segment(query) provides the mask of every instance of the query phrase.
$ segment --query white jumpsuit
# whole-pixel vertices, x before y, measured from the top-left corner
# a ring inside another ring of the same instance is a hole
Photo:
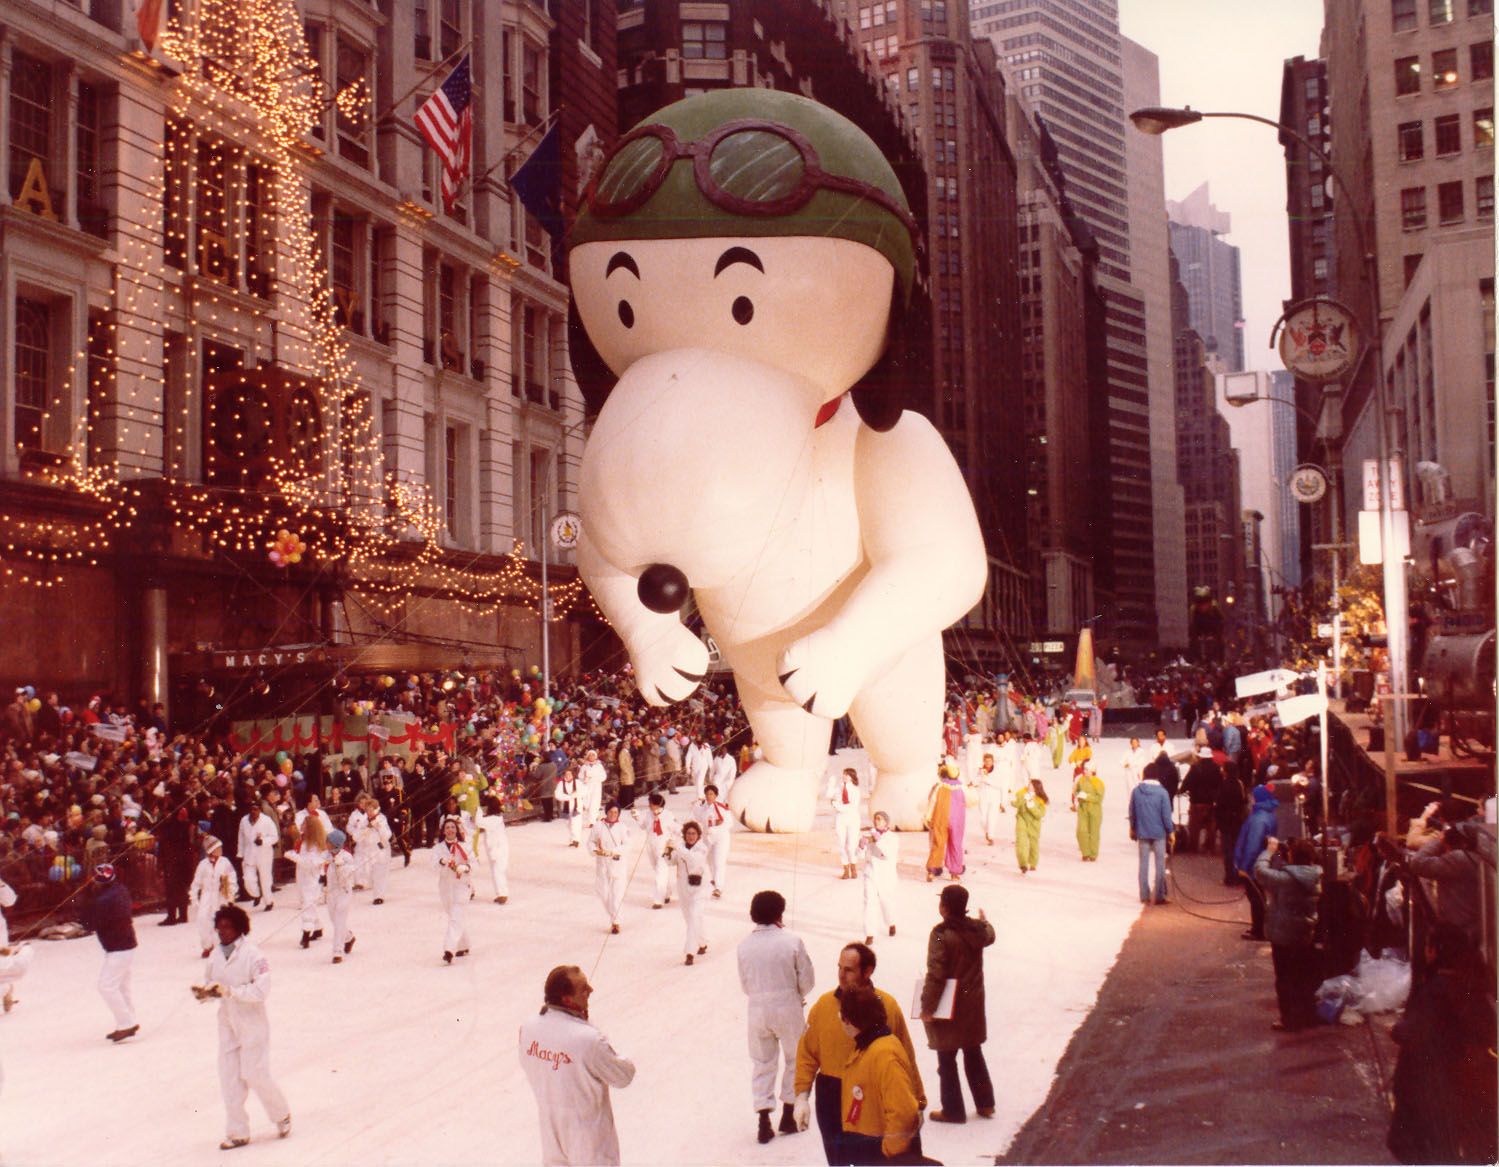
[[[985,757],[993,757],[995,762],[992,769],[984,769],[982,763],[975,774],[974,781],[978,787],[979,817],[983,833],[987,842],[992,842],[998,831],[1000,819],[1008,793],[1009,783],[1001,767],[999,747],[989,746],[991,753]]]
[[[585,763],[580,767],[577,777],[579,792],[579,810],[582,823],[582,835],[586,838],[593,824],[601,815],[606,774],[604,766],[598,761]]]
[[[32,948],[28,945],[20,945],[7,954],[0,954],[0,997],[9,991],[13,982],[27,973],[32,959]],[[0,1068],[0,1086],[3,1086],[3,1068]],[[10,890],[8,886],[0,882],[0,887]],[[0,943],[0,949],[7,946]],[[13,897],[9,903],[15,902]]]
[[[495,897],[509,897],[508,882],[509,844],[503,814],[481,813],[476,822],[476,832],[475,853],[482,852],[488,863],[494,887]]]
[[[713,761],[711,750],[705,743],[695,742],[688,749],[686,760],[687,769],[693,783],[696,800],[702,800],[705,796],[704,792]]]
[[[248,815],[240,820],[238,846],[241,858],[245,890],[256,901],[266,899],[265,908],[273,906],[270,898],[274,889],[273,869],[276,845],[279,840],[279,831],[270,816],[260,812],[253,823]]]
[[[13,888],[0,878],[0,908],[8,908],[14,906],[17,901],[17,895]],[[8,946],[8,925],[3,911],[0,911],[0,947]]]
[[[333,957],[342,957],[345,943],[353,938],[349,923],[350,912],[356,879],[357,861],[351,853],[341,848],[330,855],[326,868],[327,896],[327,908],[330,921]]]
[[[265,1002],[270,990],[269,964],[257,947],[243,936],[227,952],[216,942],[205,973],[206,983],[222,985],[226,991],[219,1008],[219,1076],[227,1117],[226,1133],[229,1139],[244,1139],[250,1136],[249,1118],[245,1105],[249,1092],[253,1090],[271,1119],[277,1123],[289,1118],[289,1106],[284,1095],[271,1077],[269,1063],[269,1026]]]
[[[867,937],[886,934],[888,927],[895,924],[894,904],[899,852],[899,836],[893,831],[879,831],[875,830],[861,838],[860,849],[864,859],[863,871],[864,932]]]
[[[636,1072],[632,1062],[618,1055],[601,1032],[583,1018],[559,1007],[549,1007],[520,1027],[518,1053],[528,1081],[536,1097],[541,1138],[541,1162],[548,1167],[571,1165],[598,1165],[616,1167],[620,1162],[620,1151],[610,1098],[609,1088],[629,1086]]]
[[[733,824],[732,815],[727,805],[720,801],[711,803],[701,800],[693,805],[693,817],[703,828],[705,841],[708,847],[714,893],[720,893],[725,889],[727,864],[730,852]]]
[[[617,925],[628,880],[628,867],[623,857],[630,841],[631,827],[622,821],[610,824],[603,819],[594,824],[589,840],[589,848],[596,861],[595,890],[606,910],[611,925]]]
[[[710,866],[709,847],[700,839],[691,847],[679,839],[673,846],[670,859],[677,871],[677,891],[680,898],[685,924],[684,953],[692,954],[707,946],[704,924],[704,906],[710,891]]]
[[[300,842],[288,855],[296,867],[296,882],[300,899],[301,925],[304,931],[311,932],[320,929],[319,903],[323,896],[324,879],[328,857],[328,852]]]
[[[804,1003],[814,984],[813,966],[802,939],[777,925],[758,925],[738,946],[738,962],[741,985],[748,999],[748,1045],[752,1063],[752,1089],[754,1110],[773,1110],[777,1098],[785,1104],[795,1101],[795,1061],[798,1042],[805,1028]],[[777,1054],[779,1050],[784,1064],[779,1093],[776,1088]]]
[[[678,822],[671,811],[663,809],[659,816],[649,812],[643,817],[632,813],[646,834],[646,844],[651,862],[654,878],[653,907],[659,907],[670,900],[673,865],[663,858],[665,847],[674,839],[679,838],[680,830]]]
[[[377,810],[372,818],[362,811],[356,810],[348,820],[348,833],[356,844],[356,883],[371,885],[374,899],[385,899],[390,864],[392,832],[384,812]]]
[[[840,861],[845,866],[857,863],[857,852],[861,827],[861,789],[857,784],[840,773],[834,780],[829,790],[829,800],[834,812],[834,827]]]
[[[559,780],[555,788],[556,810],[568,820],[569,843],[581,845],[584,829],[580,803],[580,787],[576,778]]]
[[[465,922],[466,910],[472,894],[471,877],[471,858],[464,844],[439,841],[433,849],[433,861],[437,868],[439,899],[446,916],[446,927],[443,947],[445,952],[456,952],[469,949],[470,944]]]
[[[212,861],[206,856],[199,862],[189,892],[189,900],[194,906],[194,919],[202,947],[206,949],[217,943],[217,934],[214,925],[214,915],[220,907],[233,902],[238,890],[238,881],[232,866],[220,851],[217,861]]]
[[[714,762],[711,772],[713,783],[718,786],[720,798],[727,799],[738,774],[738,766],[733,756],[726,751]]]

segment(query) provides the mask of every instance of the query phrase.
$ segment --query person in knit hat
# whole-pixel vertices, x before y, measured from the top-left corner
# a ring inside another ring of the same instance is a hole
[[[189,898],[194,910],[194,919],[201,944],[201,958],[208,959],[215,941],[214,916],[220,906],[234,902],[238,889],[238,881],[233,867],[223,853],[223,844],[215,835],[205,835],[201,841],[203,856],[198,865],[189,891]]]
[[[94,932],[105,954],[98,982],[98,991],[114,1016],[115,1029],[106,1035],[107,1039],[117,1043],[135,1035],[139,1030],[130,991],[133,957],[137,942],[132,919],[132,899],[129,891],[117,877],[115,867],[107,862],[94,867],[91,880],[93,893],[83,909],[84,925]]]

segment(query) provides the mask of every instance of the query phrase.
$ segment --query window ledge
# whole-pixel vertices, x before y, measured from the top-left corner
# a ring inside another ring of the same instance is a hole
[[[582,40],[577,41],[579,53],[582,57],[596,68],[603,69],[603,61],[601,57],[592,47]]]

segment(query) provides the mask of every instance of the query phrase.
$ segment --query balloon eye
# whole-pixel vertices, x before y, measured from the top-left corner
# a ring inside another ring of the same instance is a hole
[[[624,327],[628,329],[633,327],[634,321],[634,313],[632,308],[628,301],[621,300],[618,305],[618,315],[620,320]]]
[[[746,325],[752,320],[754,313],[754,307],[749,297],[741,296],[735,299],[731,307],[731,313],[736,322],[742,325]]]

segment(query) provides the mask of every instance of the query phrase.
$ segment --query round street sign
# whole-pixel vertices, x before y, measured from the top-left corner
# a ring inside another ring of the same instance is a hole
[[[566,511],[558,514],[550,525],[550,538],[555,549],[562,550],[570,550],[576,548],[581,532],[581,521],[578,513]]]
[[[1289,486],[1292,494],[1299,503],[1312,504],[1323,498],[1327,491],[1327,480],[1321,469],[1315,466],[1305,465],[1296,468],[1289,479]]]
[[[1331,299],[1317,298],[1295,305],[1282,318],[1279,336],[1279,354],[1287,369],[1306,382],[1323,383],[1338,380],[1350,372],[1358,359],[1361,344],[1355,318],[1351,310]]]

